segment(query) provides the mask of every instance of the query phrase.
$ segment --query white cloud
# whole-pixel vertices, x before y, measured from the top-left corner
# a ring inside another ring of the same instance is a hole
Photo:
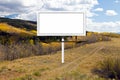
[[[117,22],[92,22],[88,24],[90,26],[87,26],[87,30],[91,31],[100,32],[120,32],[120,21],[115,21]]]
[[[106,13],[107,16],[113,16],[118,15],[116,14],[118,13],[113,10],[107,10]]]
[[[103,11],[103,8],[97,8],[93,11]]]
[[[37,1],[35,0],[19,0],[22,4],[24,6],[29,6],[27,7],[32,6],[33,6],[37,4]]]
[[[20,19],[27,20],[34,20],[35,21],[37,17],[36,16],[36,12],[30,12],[28,13],[24,13],[17,16],[16,19]]]
[[[9,15],[13,14],[17,14],[19,15],[15,18],[18,18],[32,20],[34,19],[35,21],[36,12],[39,11],[43,10],[43,11],[47,10],[48,11],[79,11],[83,12],[82,11],[87,13],[87,17],[92,17],[96,14],[92,12],[91,11],[95,5],[98,5],[98,1],[96,0],[13,0],[15,1],[9,0],[0,0],[0,14],[1,12],[0,16],[4,16],[6,15],[2,14],[3,12]]]
[[[0,12],[0,16],[3,17],[5,17],[6,16],[10,14],[6,12]]]
[[[13,0],[15,1],[9,0],[0,0],[0,15],[1,17],[8,16],[13,14],[17,14],[19,15],[15,18],[19,18],[19,16],[22,16],[20,18],[24,19],[27,20],[25,19],[30,20],[34,20],[32,19],[37,20],[33,18],[35,17],[34,16],[36,16],[36,11],[39,11],[43,4],[41,0]],[[31,12],[34,12],[34,14],[32,15],[31,16]],[[25,18],[25,13],[26,15],[26,16]],[[30,17],[26,18],[28,16]]]
[[[115,3],[119,3],[120,1],[119,0],[115,0]]]
[[[98,5],[98,1],[96,0],[46,0],[45,4],[43,8],[45,9],[43,10],[52,10],[57,11],[55,10],[62,11],[60,10],[65,11],[77,11],[86,12],[88,17],[90,17],[94,16],[94,13],[91,12],[92,8],[96,5]]]

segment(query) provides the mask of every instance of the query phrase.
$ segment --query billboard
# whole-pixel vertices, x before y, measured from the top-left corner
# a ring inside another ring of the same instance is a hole
[[[37,36],[84,36],[86,35],[85,24],[85,14],[80,12],[40,12],[38,13],[37,28]]]

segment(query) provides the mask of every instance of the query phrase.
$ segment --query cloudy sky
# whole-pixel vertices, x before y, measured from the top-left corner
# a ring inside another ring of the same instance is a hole
[[[16,18],[18,19],[31,20],[36,21],[36,13],[39,11],[78,11],[85,12],[87,17],[87,30],[89,31],[106,32],[120,32],[120,0],[0,0],[0,17]]]

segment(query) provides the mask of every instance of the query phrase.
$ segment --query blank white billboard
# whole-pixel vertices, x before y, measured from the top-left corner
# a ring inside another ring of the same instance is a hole
[[[37,36],[84,36],[86,35],[85,26],[85,17],[84,13],[78,12],[40,12],[38,13],[37,28]]]

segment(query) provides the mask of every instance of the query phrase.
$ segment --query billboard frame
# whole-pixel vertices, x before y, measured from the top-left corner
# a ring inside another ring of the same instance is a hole
[[[85,13],[81,12],[77,12],[65,11],[60,11],[62,12],[58,11],[57,12],[49,11],[43,11],[45,12],[42,11],[40,12],[38,12],[37,15],[37,36],[85,36],[86,34],[86,18]],[[40,31],[40,14],[58,14],[56,13],[63,14],[69,14],[67,13],[74,14],[83,14],[83,31],[82,32],[84,33],[61,33],[63,32],[59,33],[40,33],[39,29]]]

